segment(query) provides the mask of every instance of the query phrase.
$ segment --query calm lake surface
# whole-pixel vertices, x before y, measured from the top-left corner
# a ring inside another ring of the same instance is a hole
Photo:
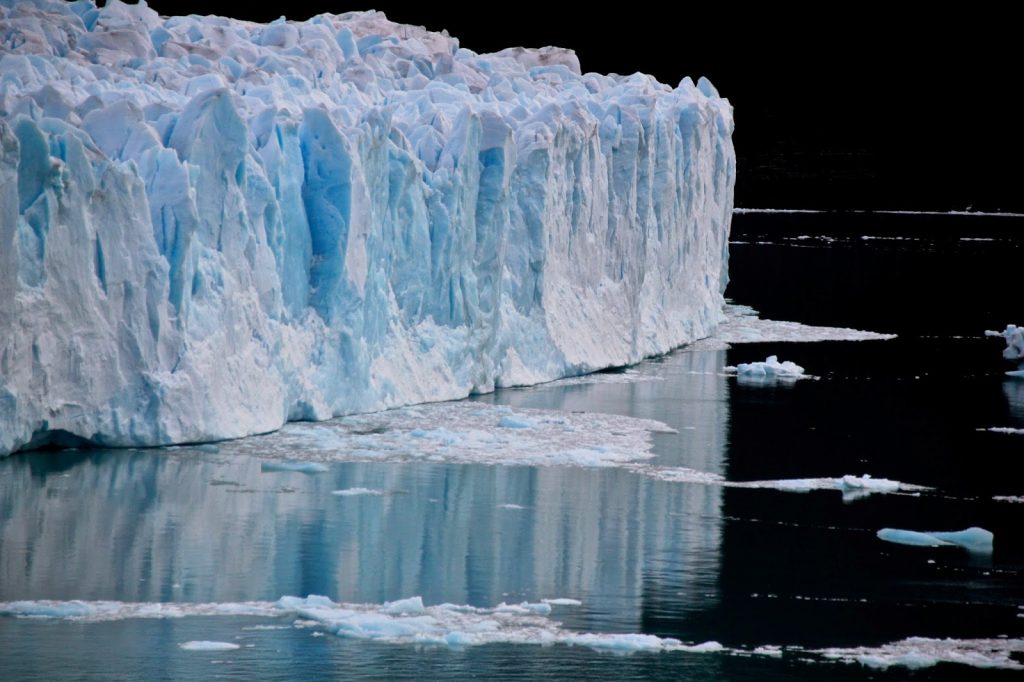
[[[0,461],[0,603],[27,600],[144,602],[170,604],[273,602],[284,596],[325,595],[336,602],[377,605],[419,595],[427,606],[446,603],[484,608],[563,597],[581,604],[553,604],[539,628],[574,633],[643,633],[694,644],[716,640],[724,651],[608,653],[584,645],[503,643],[472,646],[391,643],[344,636],[291,615],[235,615],[77,620],[0,616],[0,679],[402,678],[683,679],[1001,679],[1015,672],[944,663],[914,671],[830,660],[823,649],[879,646],[913,637],[976,639],[1024,638],[1024,504],[992,498],[1024,495],[1024,436],[984,431],[988,427],[1024,428],[1024,381],[1003,376],[1002,342],[981,335],[1022,319],[1019,268],[1024,242],[1024,220],[843,214],[757,215],[735,217],[728,296],[770,318],[899,334],[891,341],[743,344],[724,351],[681,351],[590,382],[557,384],[478,396],[481,406],[606,413],[658,420],[677,432],[653,434],[653,465],[689,468],[737,481],[870,475],[934,488],[918,495],[877,495],[845,501],[839,491],[790,492],[660,480],[619,467],[502,466],[441,462],[339,462],[318,473],[271,470],[229,445],[151,450],[24,453]],[[956,530],[979,525],[996,534],[993,553],[885,544],[874,535],[878,529]],[[725,366],[772,355],[799,363],[818,378],[787,385],[748,385],[719,372]],[[185,650],[187,641],[225,641],[240,648],[222,651]]]

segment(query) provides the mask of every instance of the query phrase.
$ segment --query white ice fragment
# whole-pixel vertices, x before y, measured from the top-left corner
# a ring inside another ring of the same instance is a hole
[[[583,601],[571,598],[549,598],[547,599],[542,599],[541,601],[550,605],[567,606],[581,606]]]
[[[990,531],[977,527],[972,527],[962,531],[944,532],[923,532],[899,529],[885,528],[877,532],[878,538],[889,542],[906,545],[936,547],[947,546],[958,546],[973,552],[984,553],[992,553],[994,535]]]
[[[377,489],[370,489],[362,487],[355,487],[353,488],[335,490],[331,492],[332,495],[341,496],[381,496],[386,494],[386,491]]]
[[[178,644],[181,649],[192,651],[226,651],[239,649],[240,645],[228,642],[201,640],[193,640]]]
[[[967,639],[911,637],[906,639],[875,647],[829,648],[813,652],[828,659],[859,663],[867,667],[882,669],[896,666],[916,669],[929,667],[942,663],[958,664],[978,668],[998,668],[1024,671],[1024,664],[1017,659],[1024,651],[1024,639],[1012,638]]]
[[[688,346],[688,350],[716,350],[729,348],[731,344],[842,341],[888,340],[897,337],[892,334],[884,334],[847,328],[813,326],[789,321],[779,321],[760,318],[756,310],[748,306],[733,304],[726,304],[724,311],[726,319],[711,336]]]
[[[1015,435],[1020,435],[1024,434],[1024,429],[1011,427],[990,427],[986,428],[978,429],[980,431],[986,431],[996,433]]]
[[[418,596],[387,603],[383,606],[382,612],[392,615],[400,615],[421,614],[425,611],[423,602],[421,597]]]
[[[779,381],[794,381],[805,377],[804,368],[790,361],[779,362],[778,357],[773,354],[764,361],[758,361],[750,363],[741,363],[735,366],[726,366],[723,371],[735,373],[740,380],[752,383],[771,383]]]

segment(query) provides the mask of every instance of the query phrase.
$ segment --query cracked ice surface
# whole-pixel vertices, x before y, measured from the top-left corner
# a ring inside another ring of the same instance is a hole
[[[127,446],[198,442],[269,432],[291,419],[315,420],[415,403],[458,398],[499,386],[526,385],[630,363],[706,336],[721,319],[735,169],[731,107],[706,80],[669,87],[648,76],[583,75],[573,52],[556,48],[475,54],[449,36],[391,22],[372,11],[262,24],[216,17],[161,17],[144,4],[41,1],[0,4],[0,327],[0,380],[0,455],[44,443]]]

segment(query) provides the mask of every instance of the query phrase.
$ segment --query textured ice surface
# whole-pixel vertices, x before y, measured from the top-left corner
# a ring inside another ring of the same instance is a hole
[[[652,651],[707,653],[722,651],[724,647],[715,641],[688,645],[675,639],[643,634],[580,633],[564,629],[560,623],[549,618],[552,603],[567,605],[575,600],[557,599],[537,603],[501,604],[492,608],[447,604],[425,606],[420,596],[382,604],[354,604],[336,603],[323,596],[311,595],[305,598],[285,596],[276,602],[217,603],[211,604],[170,603],[83,602],[28,601],[0,603],[0,616],[56,618],[86,622],[98,622],[139,618],[176,618],[190,616],[248,616],[291,619],[296,626],[313,628],[346,638],[365,639],[394,644],[431,644],[455,648],[496,643],[542,645],[558,644],[621,652]],[[211,650],[221,642],[189,642],[195,649]]]
[[[215,17],[160,17],[145,5],[38,2],[0,2],[0,368],[0,454],[47,443],[125,446],[195,442],[269,432],[289,420],[313,420],[545,381],[632,362],[708,335],[721,319],[735,168],[731,108],[705,79],[667,87],[648,76],[583,74],[573,52],[554,48],[475,54],[447,35],[392,23],[375,11],[260,24]]]
[[[739,381],[743,383],[760,384],[768,384],[780,382],[789,382],[804,378],[811,378],[804,374],[804,368],[790,361],[779,362],[778,357],[773,354],[764,361],[757,361],[749,363],[740,363],[735,366],[724,367],[724,371],[736,374]]]
[[[1024,653],[1024,639],[997,638],[985,639],[937,639],[921,637],[913,637],[876,647],[830,648],[815,652],[830,659],[859,663],[868,667],[883,669],[896,666],[914,669],[929,667],[942,663],[955,663],[980,668],[1000,668],[1024,671],[1024,663],[1012,656]]]
[[[421,405],[315,423],[292,423],[273,433],[220,444],[220,452],[226,455],[243,454],[266,458],[294,456],[298,452],[311,463],[321,466],[332,461],[423,461],[501,465],[609,467],[628,466],[652,457],[652,433],[673,431],[661,422],[610,414],[566,412],[497,406],[476,402],[452,402]]]
[[[240,645],[228,642],[200,640],[195,640],[182,643],[178,646],[184,650],[197,651],[226,651],[239,649]]]
[[[728,304],[724,307],[725,319],[718,327],[713,335],[688,346],[688,350],[717,350],[729,348],[731,344],[755,343],[846,341],[887,340],[897,337],[895,335],[845,328],[815,326],[792,322],[761,319],[756,310],[748,306],[732,304]]]
[[[961,531],[945,532],[922,532],[909,530],[886,528],[879,530],[876,535],[881,539],[886,541],[904,545],[937,547],[942,546],[958,546],[974,552],[992,553],[994,536],[990,531],[977,527],[972,527]]]

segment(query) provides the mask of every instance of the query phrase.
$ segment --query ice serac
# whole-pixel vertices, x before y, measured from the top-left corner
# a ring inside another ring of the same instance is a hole
[[[668,87],[648,76],[582,75],[575,54],[555,48],[476,54],[445,34],[393,23],[375,11],[260,24],[215,17],[161,17],[144,4],[0,0],[0,454],[43,444],[151,445],[229,438],[276,429],[289,419],[316,419],[539,382],[639,360],[707,335],[721,319],[735,166],[731,107],[706,80]]]

